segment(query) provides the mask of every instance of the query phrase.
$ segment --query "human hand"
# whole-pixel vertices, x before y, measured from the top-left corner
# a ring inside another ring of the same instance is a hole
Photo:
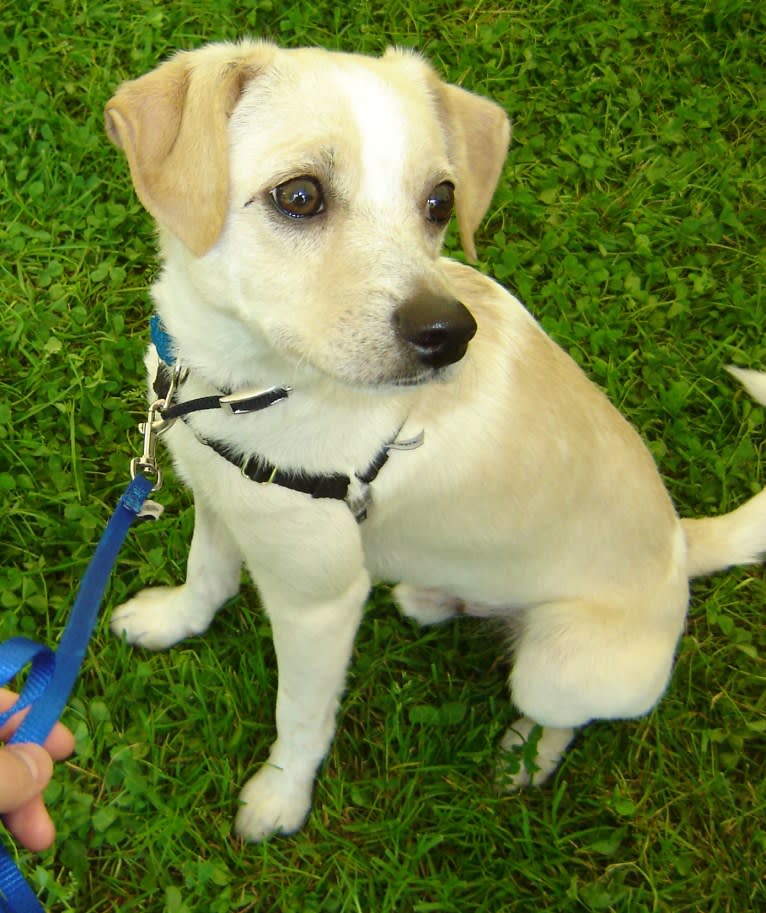
[[[66,727],[58,722],[43,746],[33,744],[0,745],[0,811],[7,827],[21,844],[33,851],[42,851],[51,845],[55,837],[55,828],[45,806],[42,793],[51,778],[53,770],[53,760],[60,760],[70,755],[74,749],[74,737]],[[13,716],[0,730],[0,744],[8,739],[18,728],[27,711],[23,711]],[[11,691],[0,689],[0,713],[13,706],[17,696]]]

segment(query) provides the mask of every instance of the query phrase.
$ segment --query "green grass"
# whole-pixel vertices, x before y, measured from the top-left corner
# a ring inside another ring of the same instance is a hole
[[[151,224],[133,196],[121,156],[103,140],[101,108],[120,80],[146,71],[173,49],[252,32],[289,45],[312,44],[376,53],[392,42],[418,47],[452,80],[499,100],[514,120],[514,141],[503,180],[478,242],[483,268],[511,287],[642,431],[683,514],[701,514],[731,508],[764,483],[764,412],[735,390],[723,364],[765,366],[766,15],[761,4],[736,0],[486,2],[284,3],[16,0],[0,7],[0,57],[2,230],[0,384],[0,637],[23,633],[55,643],[79,578],[126,476],[143,400],[141,358],[150,306],[146,289],[156,267]],[[51,911],[174,913],[425,913],[617,911],[621,913],[736,913],[766,908],[764,575],[757,567],[698,583],[669,693],[647,720],[593,726],[583,733],[549,787],[510,797],[494,793],[492,771],[497,737],[514,715],[505,693],[506,668],[492,634],[473,622],[422,632],[396,616],[384,588],[376,593],[359,637],[336,742],[319,778],[314,811],[301,834],[243,848],[230,835],[237,792],[272,740],[276,673],[268,626],[249,589],[224,611],[209,634],[161,655],[134,653],[100,628],[65,719],[77,732],[78,752],[48,791],[61,836],[53,852],[21,860]],[[162,495],[166,518],[131,535],[108,594],[110,608],[146,583],[181,580],[193,518],[190,497],[172,480]]]

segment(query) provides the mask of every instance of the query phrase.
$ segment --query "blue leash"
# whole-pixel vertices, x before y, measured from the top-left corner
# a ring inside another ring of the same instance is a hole
[[[11,738],[10,743],[32,742],[42,744],[57,721],[66,704],[82,663],[96,620],[108,579],[126,535],[139,514],[149,494],[157,485],[138,472],[121,497],[114,513],[109,521],[83,578],[58,648],[55,653],[47,647],[23,637],[11,638],[0,645],[0,687],[8,682],[27,665],[32,664],[18,700],[11,709],[0,715],[0,727],[15,713],[27,707],[31,708],[21,725]],[[9,853],[0,845],[0,913],[43,913],[43,908],[19,871]]]

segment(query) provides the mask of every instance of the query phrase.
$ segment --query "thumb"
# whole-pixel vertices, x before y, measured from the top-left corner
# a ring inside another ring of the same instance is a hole
[[[0,814],[6,813],[22,806],[42,791],[51,779],[53,767],[52,759],[44,747],[26,742],[25,744],[0,746]]]

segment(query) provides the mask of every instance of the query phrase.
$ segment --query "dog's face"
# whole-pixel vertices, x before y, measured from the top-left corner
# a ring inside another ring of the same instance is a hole
[[[250,335],[293,365],[357,386],[419,383],[461,359],[477,327],[470,312],[452,296],[441,275],[439,253],[447,225],[455,209],[464,248],[473,257],[473,234],[488,205],[507,150],[509,127],[504,112],[492,103],[441,82],[418,56],[389,51],[381,60],[314,50],[281,51],[268,44],[215,45],[176,57],[143,78],[122,87],[106,108],[108,134],[126,151],[138,195],[166,233],[165,256],[182,257],[199,294],[243,323]]]

